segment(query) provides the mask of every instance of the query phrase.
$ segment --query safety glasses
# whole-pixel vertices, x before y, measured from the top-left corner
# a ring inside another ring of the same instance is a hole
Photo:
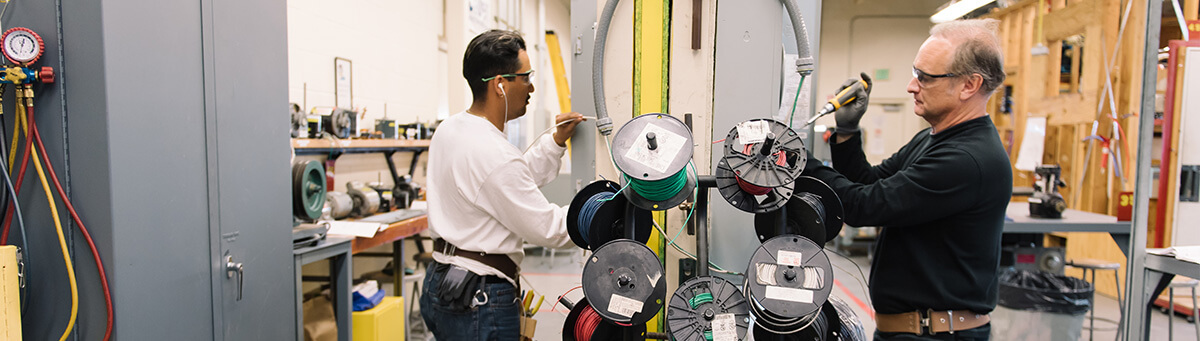
[[[913,77],[917,79],[918,82],[921,87],[924,87],[937,80],[937,79],[957,76],[958,75],[953,73],[937,74],[930,74],[917,68],[914,66],[912,70]]]
[[[484,83],[494,79],[499,78],[512,78],[520,76],[524,77],[525,83],[530,83],[532,75],[535,72],[532,69],[526,72],[509,74],[504,74],[490,77],[481,79]]]

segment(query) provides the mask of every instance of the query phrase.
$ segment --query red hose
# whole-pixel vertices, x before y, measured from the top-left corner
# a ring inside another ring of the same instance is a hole
[[[24,150],[19,170],[14,187],[14,194],[19,195],[24,176],[27,169],[31,154],[33,144],[27,141]],[[0,244],[7,244],[7,237],[8,237],[12,220],[13,210],[13,203],[9,203],[6,208],[3,226],[3,230],[0,234]],[[29,135],[27,127],[26,133],[27,139]]]
[[[108,282],[103,264],[93,240],[63,188],[50,161],[50,159],[34,121],[34,109],[30,104],[27,108],[28,121],[32,136],[26,144],[31,145],[33,144],[28,142],[36,142],[37,149],[44,156],[43,161],[58,193],[74,221],[75,221],[88,244],[95,262],[103,289],[106,307],[107,318],[106,331],[103,340],[107,341],[111,338],[113,327],[114,318],[113,313],[113,306]]]

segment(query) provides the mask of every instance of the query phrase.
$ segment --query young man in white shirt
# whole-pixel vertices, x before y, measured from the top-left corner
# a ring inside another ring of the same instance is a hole
[[[539,136],[525,154],[508,142],[504,128],[507,121],[523,116],[534,88],[531,79],[533,73],[523,40],[517,32],[492,30],[475,37],[468,45],[463,58],[463,75],[472,90],[473,103],[466,111],[452,116],[441,123],[431,142],[427,181],[430,229],[434,237],[434,262],[430,263],[420,299],[421,313],[429,330],[440,340],[515,340],[519,338],[519,265],[524,255],[522,247],[525,242],[560,249],[570,244],[565,221],[567,208],[550,203],[538,189],[557,177],[566,142],[583,118],[579,113],[558,114],[555,123],[563,123],[552,136]]]

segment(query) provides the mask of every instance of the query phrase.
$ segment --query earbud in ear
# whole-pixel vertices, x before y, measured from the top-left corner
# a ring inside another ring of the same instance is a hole
[[[506,96],[506,94],[504,88],[503,83],[498,83],[498,87],[501,93]]]

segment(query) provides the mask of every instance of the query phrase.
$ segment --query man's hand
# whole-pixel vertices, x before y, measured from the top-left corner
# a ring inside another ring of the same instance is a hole
[[[581,122],[584,121],[583,115],[576,112],[572,112],[570,113],[564,113],[556,115],[555,123],[559,124],[553,136],[553,138],[556,144],[562,147],[566,147],[566,141],[574,134],[576,126]],[[569,120],[569,123],[562,123]]]
[[[859,73],[862,80],[866,82],[868,86],[864,89],[860,86],[855,88],[852,93],[857,99],[839,108],[835,113],[835,117],[838,135],[850,135],[859,131],[859,123],[867,108],[868,102],[868,98],[871,88],[873,88],[871,79],[866,73]],[[859,82],[859,79],[847,79],[837,91],[839,94],[842,90]]]

